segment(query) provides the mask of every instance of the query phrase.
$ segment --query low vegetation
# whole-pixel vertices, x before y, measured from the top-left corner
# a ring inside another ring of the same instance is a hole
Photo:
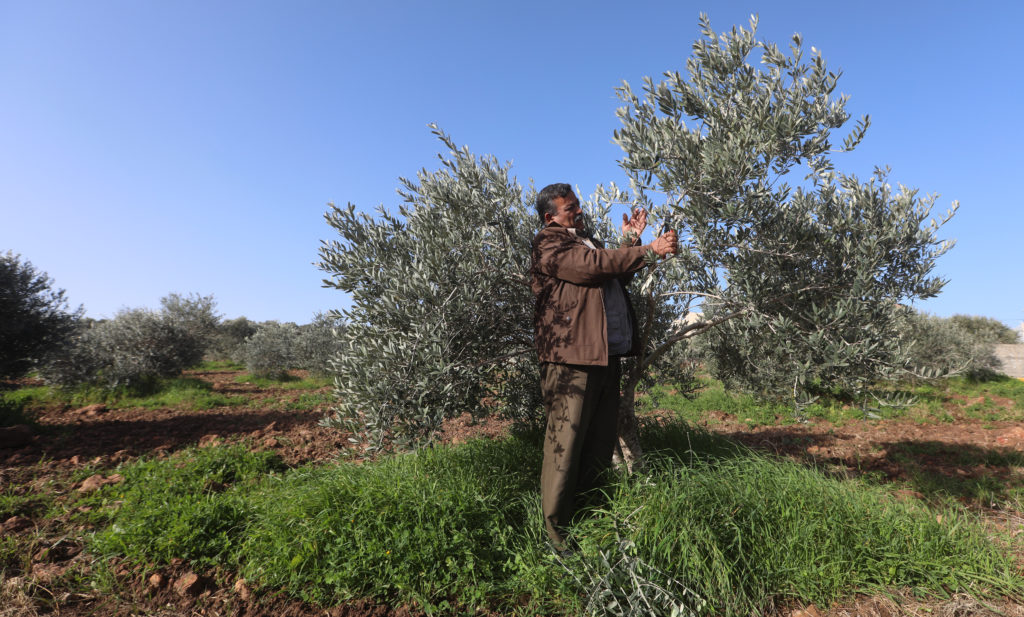
[[[149,564],[183,557],[199,567],[226,566],[268,590],[287,589],[302,599],[325,605],[365,596],[390,603],[410,603],[428,611],[483,607],[502,612],[579,614],[585,604],[604,615],[612,600],[625,607],[639,584],[663,591],[662,615],[681,608],[692,614],[746,615],[792,599],[825,605],[845,596],[903,588],[935,596],[964,591],[983,597],[1024,594],[1024,587],[1012,554],[991,540],[974,515],[953,507],[933,507],[896,500],[884,488],[859,480],[837,479],[817,469],[763,455],[683,423],[673,422],[646,432],[652,462],[643,474],[612,479],[607,500],[597,500],[575,528],[576,554],[562,557],[549,551],[543,538],[535,475],[541,455],[536,434],[429,449],[361,465],[344,464],[286,470],[271,456],[235,446],[188,451],[164,461],[146,460],[121,469],[127,481],[93,498],[102,502],[122,501],[91,545],[96,552]],[[644,572],[644,579],[630,581],[614,568]]]
[[[579,614],[748,615],[813,603],[821,607],[865,595],[907,594],[935,604],[956,593],[991,602],[1024,601],[1020,518],[1024,512],[1024,456],[1018,448],[977,446],[894,435],[853,454],[827,450],[827,436],[812,439],[799,429],[820,423],[836,433],[888,427],[1004,427],[1024,417],[1024,381],[985,374],[876,386],[879,401],[903,400],[900,406],[852,404],[841,390],[817,389],[817,400],[794,411],[793,405],[765,403],[704,376],[694,390],[655,385],[640,401],[646,465],[639,473],[610,477],[606,495],[595,495],[573,528],[573,553],[552,552],[544,537],[536,485],[540,435],[516,430],[509,437],[433,447],[402,455],[361,449],[353,438],[350,459],[285,464],[282,454],[300,434],[245,430],[178,451],[84,460],[56,476],[46,460],[1,467],[0,524],[22,521],[30,525],[0,539],[0,602],[55,611],[75,598],[124,597],[136,602],[147,592],[127,589],[123,572],[201,572],[227,586],[243,578],[259,603],[294,597],[316,607],[366,601],[444,615],[482,609],[504,614]],[[186,374],[118,388],[23,385],[0,392],[3,425],[35,423],[37,414],[100,403],[113,415],[94,420],[102,425],[122,410],[205,414],[256,404],[267,428],[286,413],[330,408],[329,379],[290,372],[276,379],[241,371],[242,365],[218,360]],[[43,586],[8,581],[37,580],[48,556],[80,552],[85,556]],[[92,476],[117,479],[92,492],[77,489]],[[41,437],[66,433],[36,423],[31,430]],[[220,374],[217,389],[206,378]]]

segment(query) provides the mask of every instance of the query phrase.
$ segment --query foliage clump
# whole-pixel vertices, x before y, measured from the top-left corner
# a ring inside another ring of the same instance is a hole
[[[142,308],[121,310],[110,320],[83,322],[58,350],[48,356],[40,368],[40,374],[49,383],[65,387],[89,385],[113,389],[121,388],[144,390],[160,378],[177,376],[184,370],[201,362],[219,321],[212,296],[170,294],[161,300],[162,310],[158,311]]]
[[[477,157],[461,149],[435,127],[434,132],[450,151],[438,172],[421,171],[415,180],[401,178],[403,203],[395,214],[379,207],[376,218],[357,212],[354,206],[332,207],[325,217],[340,238],[322,244],[318,266],[329,275],[324,284],[352,294],[352,307],[341,313],[348,325],[338,333],[340,350],[333,361],[338,411],[334,420],[378,440],[387,435],[418,438],[427,436],[445,420],[468,412],[476,416],[497,412],[523,419],[537,410],[537,366],[532,351],[532,295],[528,287],[529,241],[537,229],[518,182],[509,178],[509,164],[501,165],[492,157]]]
[[[207,358],[214,361],[226,361],[235,359],[239,354],[240,349],[247,338],[255,334],[258,328],[257,324],[243,316],[234,319],[224,320],[219,323],[212,337],[211,344],[207,352]]]
[[[955,213],[956,205],[937,221],[930,218],[935,197],[889,183],[888,170],[877,169],[867,182],[835,169],[833,154],[853,150],[865,136],[870,120],[865,115],[842,139],[833,134],[848,123],[847,96],[835,93],[840,73],[830,70],[817,49],[806,55],[800,35],[794,35],[786,53],[774,43],[758,39],[756,16],[748,27],[717,33],[702,14],[701,32],[683,72],[667,71],[660,82],[647,78],[639,95],[627,84],[619,88],[621,123],[614,137],[626,154],[621,163],[638,201],[670,215],[681,237],[681,257],[687,261],[688,293],[700,301],[704,322],[683,329],[707,332],[704,344],[713,360],[715,374],[731,385],[762,394],[799,398],[815,383],[859,391],[878,379],[896,375],[906,363],[898,337],[903,303],[937,294],[946,281],[931,274],[937,259],[953,245],[937,238],[938,229]]]
[[[82,315],[82,307],[70,311],[63,290],[53,288],[53,281],[46,273],[40,272],[28,261],[22,261],[20,256],[9,251],[0,255],[0,379],[22,376],[31,370],[42,358],[62,345],[68,336],[74,332]]]
[[[216,302],[213,295],[204,296],[194,293],[183,296],[177,293],[171,293],[160,300],[162,316],[166,321],[182,328],[195,340],[205,355],[212,346],[216,335],[221,324],[221,316],[216,311]]]
[[[311,375],[323,377],[329,375],[331,361],[340,350],[339,339],[336,332],[345,327],[344,321],[337,315],[317,313],[311,323],[300,326],[296,342],[296,364],[297,368],[308,370]]]
[[[907,350],[907,373],[915,380],[924,380],[957,375],[965,375],[974,378],[989,376],[999,372],[1001,365],[994,353],[994,345],[1001,343],[1016,343],[1016,333],[997,320],[985,317],[960,315],[944,318],[908,310],[900,337],[901,343]]]
[[[146,309],[126,309],[117,313],[113,319],[97,322],[92,327],[80,331],[60,353],[56,354],[42,367],[41,374],[48,382],[62,386],[73,386],[81,384],[97,385],[109,388],[145,389],[150,382],[161,377],[173,377],[202,360],[203,352],[201,342],[183,325],[157,312]]]
[[[281,379],[287,375],[287,370],[295,366],[297,362],[296,349],[299,337],[299,329],[296,324],[289,322],[282,323],[274,321],[260,323],[255,333],[248,337],[236,352],[235,359],[245,364],[247,371],[255,376],[263,378]]]

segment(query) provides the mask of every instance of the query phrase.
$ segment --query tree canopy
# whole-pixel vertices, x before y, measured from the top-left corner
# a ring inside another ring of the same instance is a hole
[[[38,271],[30,262],[21,260],[20,256],[9,251],[0,255],[0,378],[20,377],[30,370],[45,355],[60,345],[74,330],[82,314],[82,309],[69,310],[64,290],[54,288],[52,279],[45,273]]]
[[[668,224],[680,234],[680,253],[637,276],[632,291],[640,316],[646,352],[627,370],[623,411],[631,418],[634,388],[679,343],[701,333],[718,372],[731,382],[759,392],[798,395],[813,383],[829,383],[852,389],[907,368],[907,354],[899,335],[906,303],[938,294],[945,281],[931,274],[937,259],[953,245],[936,237],[939,229],[955,212],[956,204],[938,220],[930,218],[935,197],[889,183],[888,170],[878,168],[868,181],[835,170],[833,155],[852,150],[865,136],[870,120],[864,116],[834,145],[849,118],[846,95],[835,95],[839,77],[814,48],[807,55],[797,34],[786,52],[756,36],[756,18],[746,27],[717,34],[702,15],[701,32],[683,72],[668,71],[659,82],[647,77],[640,94],[624,83],[619,89],[621,127],[613,136],[624,152],[620,164],[629,181],[629,190],[601,186],[586,205],[591,228],[610,241],[615,234],[607,214],[615,204],[647,207],[657,225]],[[320,267],[330,275],[324,283],[352,294],[342,352],[335,361],[341,420],[375,433],[426,434],[450,416],[499,410],[526,418],[537,409],[536,360],[530,355],[532,298],[526,285],[530,240],[540,225],[532,208],[533,194],[510,176],[511,167],[461,149],[434,127],[448,153],[439,172],[420,171],[415,181],[401,179],[403,203],[396,214],[379,207],[376,218],[333,205],[326,219],[342,239],[322,243]],[[701,320],[681,320],[697,304],[704,310]]]

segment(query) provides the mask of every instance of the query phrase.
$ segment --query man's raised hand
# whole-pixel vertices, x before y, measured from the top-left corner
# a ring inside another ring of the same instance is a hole
[[[635,233],[638,241],[647,224],[647,220],[648,214],[646,210],[638,207],[632,210],[632,216],[627,216],[624,212],[623,216],[622,231],[623,235],[628,237],[630,233]]]
[[[664,257],[670,253],[675,254],[678,250],[678,238],[675,230],[669,230],[651,242],[651,250],[660,257]]]

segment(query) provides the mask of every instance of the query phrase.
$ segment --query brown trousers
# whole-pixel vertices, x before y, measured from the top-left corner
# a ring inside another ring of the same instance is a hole
[[[589,366],[548,363],[541,363],[541,388],[547,419],[541,478],[542,507],[547,533],[555,545],[561,548],[564,544],[566,528],[575,512],[577,495],[598,487],[600,474],[611,466],[612,455],[616,444],[621,372],[619,358],[612,357],[608,366]]]

